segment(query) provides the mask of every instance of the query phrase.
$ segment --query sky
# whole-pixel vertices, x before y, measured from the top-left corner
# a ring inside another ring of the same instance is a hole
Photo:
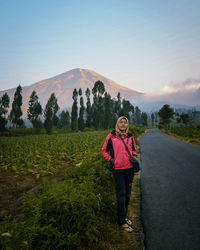
[[[145,93],[150,93],[155,91],[164,90],[171,84],[183,81],[184,82],[191,78],[200,79],[200,20],[199,16],[200,6],[200,0],[169,0],[165,1],[157,0],[74,0],[0,0],[0,90],[14,88],[19,85],[26,86],[76,68],[90,69],[126,87]]]

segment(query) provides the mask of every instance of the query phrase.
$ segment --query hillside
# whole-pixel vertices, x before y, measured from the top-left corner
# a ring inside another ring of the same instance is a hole
[[[82,88],[83,94],[88,87],[91,91],[94,86],[94,83],[99,80],[103,82],[105,86],[106,91],[112,96],[110,97],[116,97],[118,92],[120,92],[122,97],[128,100],[133,100],[131,99],[137,98],[143,95],[143,93],[138,92],[131,89],[126,88],[107,78],[91,70],[77,68],[58,75],[48,79],[43,80],[29,86],[22,86],[23,105],[22,108],[23,112],[23,116],[25,116],[28,106],[28,102],[31,94],[33,90],[35,90],[39,98],[40,103],[44,108],[50,95],[54,92],[58,100],[58,103],[61,109],[69,108],[72,104],[72,94],[75,87],[77,89]],[[10,104],[12,103],[14,95],[16,88],[12,88],[4,91],[0,91],[0,96],[2,96],[6,91],[10,98]]]

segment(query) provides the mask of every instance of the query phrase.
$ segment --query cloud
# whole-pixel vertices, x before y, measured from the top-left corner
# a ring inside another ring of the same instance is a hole
[[[172,84],[166,85],[161,89],[161,90],[156,93],[156,95],[170,94],[180,92],[193,92],[197,91],[200,87],[200,79],[196,79],[190,78],[184,81],[174,82],[170,83]]]
[[[196,91],[199,87],[200,89],[200,79],[188,78],[187,80],[175,82],[173,82],[169,85],[178,91],[185,91],[189,90],[192,91]]]
[[[147,94],[144,98],[148,100],[155,101],[160,101],[167,100],[176,103],[192,105],[199,105],[200,103],[199,97],[200,89],[200,79],[191,78],[185,79],[187,80],[181,81],[172,82],[168,85],[165,85],[161,90],[151,93]]]

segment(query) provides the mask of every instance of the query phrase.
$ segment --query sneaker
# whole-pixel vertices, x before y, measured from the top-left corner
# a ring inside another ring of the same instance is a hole
[[[133,232],[133,228],[131,227],[127,224],[123,224],[122,226],[121,224],[121,228],[128,232]]]
[[[125,220],[128,225],[132,225],[132,221],[127,218]]]

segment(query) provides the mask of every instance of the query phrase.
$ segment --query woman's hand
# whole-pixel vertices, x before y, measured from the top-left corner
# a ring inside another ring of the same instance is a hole
[[[130,161],[133,163],[137,161],[137,160],[136,156],[131,156]]]
[[[111,157],[110,161],[114,166],[114,159],[112,158]]]

